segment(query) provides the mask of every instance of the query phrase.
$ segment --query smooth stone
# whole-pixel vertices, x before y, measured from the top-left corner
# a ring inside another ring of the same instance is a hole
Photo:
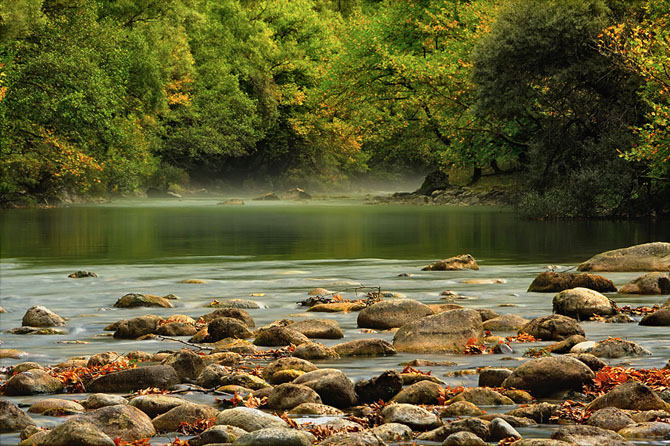
[[[586,342],[587,340],[584,336],[577,334],[568,337],[560,341],[554,343],[544,348],[548,351],[552,353],[566,353],[570,351],[576,345],[583,342]]]
[[[296,357],[287,357],[278,359],[268,364],[263,370],[262,377],[271,384],[280,384],[286,381],[275,376],[279,373],[288,370],[300,371],[305,373],[317,370],[316,366],[310,362]]]
[[[85,407],[88,410],[92,410],[97,409],[103,407],[116,405],[121,404],[128,404],[128,401],[120,395],[111,395],[103,393],[90,394],[87,399],[81,402],[81,405]]]
[[[662,400],[657,393],[647,386],[636,381],[629,381],[615,387],[606,394],[599,397],[594,400],[587,405],[585,409],[593,411],[607,407],[615,407],[620,409],[639,410],[663,410],[670,411],[670,404]]]
[[[130,293],[120,297],[113,306],[117,308],[153,307],[170,308],[175,307],[165,298],[149,294],[135,293]]]
[[[635,421],[625,412],[623,410],[616,407],[607,407],[593,411],[587,422],[588,425],[614,431],[618,431],[629,425],[635,424]]]
[[[583,384],[591,381],[595,376],[594,372],[582,362],[574,358],[562,356],[564,357],[548,357],[530,360],[514,370],[512,374],[502,383],[502,387],[527,390],[535,396],[547,396],[553,393],[568,390],[581,390]]]
[[[387,370],[381,374],[366,380],[361,380],[355,384],[355,391],[358,396],[359,403],[363,404],[370,403],[374,403],[380,400],[385,401],[391,400],[403,388],[403,380],[400,374],[393,370]]]
[[[208,335],[206,338],[205,342],[213,343],[228,338],[244,339],[253,337],[253,334],[243,322],[238,319],[229,317],[219,317],[208,323],[207,330]]]
[[[666,439],[670,438],[670,423],[664,422],[648,422],[644,423],[640,423],[627,426],[617,432],[627,439]]]
[[[469,254],[464,254],[452,257],[447,259],[439,260],[421,269],[424,271],[450,271],[467,269],[478,270],[480,269],[475,259]]]
[[[467,401],[479,406],[513,405],[515,403],[511,399],[494,390],[486,388],[477,387],[473,388],[467,388],[462,392],[450,399],[447,403],[448,404],[459,401]]]
[[[120,321],[119,322],[114,333],[114,338],[121,339],[135,339],[148,334],[152,334],[156,332],[159,323],[164,319],[159,316],[153,315],[144,315],[142,316]]]
[[[347,432],[334,434],[328,437],[318,444],[320,446],[386,446],[386,443],[376,435],[370,431],[366,431],[362,432]]]
[[[642,319],[639,324],[645,326],[670,326],[670,307],[664,307],[652,313],[645,315]]]
[[[360,339],[337,344],[331,348],[341,357],[362,356],[384,356],[395,355],[397,352],[393,345],[387,341],[382,339]]]
[[[33,444],[34,437],[40,436],[40,446],[113,446],[118,445],[110,436],[105,433],[93,422],[87,419],[73,417],[44,434],[35,434],[23,442]]]
[[[107,365],[116,361],[121,358],[119,354],[111,351],[106,351],[108,352],[103,352],[92,355],[88,360],[87,367],[94,367]]]
[[[531,404],[527,406],[517,408],[507,413],[509,415],[522,418],[529,418],[539,424],[548,424],[550,418],[556,411],[560,409],[559,405],[546,402],[540,402],[542,403]]]
[[[193,324],[182,322],[169,322],[159,326],[156,332],[157,335],[168,336],[194,336],[197,332],[197,328]]]
[[[67,325],[63,318],[44,306],[39,305],[28,308],[22,319],[22,326],[37,327],[54,327]]]
[[[216,417],[219,411],[214,407],[189,402],[179,405],[156,417],[151,421],[157,432],[176,432],[182,422],[191,424],[200,419],[207,419]]]
[[[9,396],[24,396],[40,394],[49,394],[58,393],[63,391],[63,385],[61,381],[49,375],[46,371],[39,369],[32,369],[25,372],[20,373],[13,376],[5,383],[4,391],[4,395]]]
[[[165,365],[156,365],[154,366],[142,367],[122,370],[105,375],[96,378],[87,385],[87,391],[97,393],[111,393],[130,392],[147,388],[148,387],[156,387],[160,389],[167,389],[179,383],[178,375],[173,367]]]
[[[390,400],[398,403],[417,404],[438,404],[439,398],[442,396],[443,386],[430,381],[420,381],[403,389]]]
[[[539,340],[554,341],[559,341],[576,334],[583,336],[585,335],[584,331],[580,325],[574,319],[567,316],[554,314],[534,319],[519,329],[518,334],[527,333]]]
[[[281,428],[270,428],[262,429],[247,433],[239,437],[233,444],[235,446],[311,446],[314,437],[307,432],[286,428]]]
[[[485,446],[488,444],[475,434],[471,432],[467,431],[461,431],[450,434],[443,442],[442,445],[445,446]]]
[[[344,335],[337,321],[329,319],[307,319],[295,322],[296,323],[290,325],[291,329],[303,334],[308,338],[313,339],[341,339]]]
[[[4,399],[0,399],[0,433],[16,432],[21,431],[29,426],[38,424],[33,419],[16,405],[10,401]]]
[[[529,320],[514,314],[506,314],[483,321],[483,329],[490,331],[516,331],[522,327],[529,322]]]
[[[629,356],[645,356],[653,354],[650,351],[634,342],[626,340],[614,338],[610,338],[603,341],[597,342],[589,353],[600,358],[617,358]]]
[[[579,320],[586,320],[593,316],[609,316],[617,313],[617,308],[615,303],[610,299],[596,291],[586,288],[575,288],[562,291],[554,297],[552,303],[554,313],[563,315],[575,318]]]
[[[299,345],[310,341],[307,337],[301,333],[286,327],[275,326],[258,332],[253,342],[254,345],[261,346],[276,346]]]
[[[634,294],[647,295],[670,294],[670,273],[664,272],[653,272],[637,278],[625,284],[619,291],[620,294]]]
[[[204,322],[208,323],[217,318],[224,317],[228,317],[240,320],[242,322],[249,328],[255,328],[255,323],[253,319],[250,314],[243,309],[237,308],[220,308],[200,317]]]
[[[236,298],[229,298],[220,300],[216,299],[206,306],[208,307],[219,308],[226,308],[249,309],[259,309],[263,307],[257,302],[252,300]]]
[[[54,413],[61,413],[69,415],[72,415],[76,413],[83,413],[85,409],[82,405],[74,401],[54,398],[52,399],[47,399],[38,401],[34,403],[29,407],[28,412],[39,414],[45,414],[45,412]]]
[[[312,403],[321,404],[322,402],[321,397],[312,389],[306,386],[292,383],[283,383],[273,388],[269,395],[267,403],[269,408],[276,410],[289,410],[303,403]]]
[[[268,414],[260,410],[246,407],[235,407],[235,408],[223,410],[217,415],[215,425],[226,425],[235,426],[250,432],[262,429],[274,427],[287,427],[286,422],[280,418],[276,416]]]
[[[44,368],[39,364],[35,362],[25,362],[15,365],[12,372],[15,374],[21,373],[25,371],[36,369],[38,369],[43,370]]]
[[[512,374],[512,370],[504,368],[487,368],[480,371],[479,376],[478,387],[500,387],[503,381]]]
[[[568,356],[572,356],[586,364],[589,368],[595,372],[601,369],[607,365],[606,363],[597,357],[589,353],[569,353]]]
[[[398,423],[387,423],[375,427],[369,430],[371,433],[379,437],[383,442],[408,442],[412,440],[412,429],[405,425]]]
[[[558,292],[569,289],[581,287],[590,289],[601,293],[606,292],[616,292],[617,290],[612,281],[602,276],[598,275],[584,273],[580,274],[572,273],[563,273],[547,271],[539,274],[530,285],[527,292]]]
[[[363,328],[384,329],[397,328],[409,322],[414,321],[433,314],[432,309],[423,303],[410,299],[396,299],[378,302],[360,311],[357,318],[357,326]]]
[[[633,445],[627,442],[622,436],[614,432],[593,426],[583,425],[569,425],[567,426],[562,426],[552,433],[551,438],[585,446],[600,446],[604,445],[611,446],[616,446]]]
[[[474,404],[468,401],[456,401],[446,405],[446,406],[440,413],[440,417],[452,417],[475,416],[479,416],[484,414],[484,411],[478,407]]]
[[[312,312],[326,312],[331,313],[344,312],[344,313],[360,311],[364,309],[367,305],[363,302],[334,302],[330,303],[323,303],[314,305],[310,307],[307,311]]]
[[[579,271],[617,271],[621,272],[638,271],[658,271],[665,272],[670,271],[670,243],[664,242],[653,242],[605,252],[597,255],[577,266]]]
[[[353,384],[349,378],[342,372],[336,369],[321,369],[306,373],[297,378],[292,382],[295,384],[301,384],[311,388],[319,394],[323,403],[329,405],[339,408],[346,408],[355,405],[357,400]]]
[[[455,353],[462,352],[469,340],[483,338],[483,329],[480,315],[476,310],[466,309],[457,309],[429,316],[406,324],[397,331],[393,340],[393,345],[399,352],[420,353]]]
[[[490,422],[473,417],[453,421],[435,429],[421,434],[417,438],[418,440],[433,441],[443,441],[453,433],[466,431],[473,433],[485,441],[490,435]]]
[[[507,438],[522,438],[518,431],[502,418],[495,418],[491,421],[490,428],[490,434],[489,441],[498,441]]]
[[[289,410],[289,414],[306,415],[317,415],[336,416],[340,416],[345,413],[334,407],[328,405],[315,403],[303,403]]]
[[[238,438],[247,433],[244,430],[233,426],[216,425],[191,438],[188,441],[188,446],[202,446],[223,443],[233,443]]]
[[[420,407],[410,404],[401,404],[390,404],[383,408],[380,413],[385,423],[397,423],[407,425],[413,430],[427,430],[435,428],[442,424],[441,419],[436,415]]]
[[[147,395],[142,395],[134,397],[128,404],[139,409],[153,419],[158,416],[165,413],[178,406],[188,403],[188,401],[182,398],[170,395],[154,394]]]

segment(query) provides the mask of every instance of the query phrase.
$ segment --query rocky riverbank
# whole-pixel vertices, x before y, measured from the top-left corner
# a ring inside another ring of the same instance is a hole
[[[196,446],[210,444],[259,445],[382,445],[386,444],[507,445],[629,444],[651,441],[663,442],[670,438],[670,362],[664,369],[636,369],[612,363],[613,359],[650,355],[649,351],[629,339],[611,338],[595,342],[587,340],[581,321],[652,326],[664,334],[670,324],[670,300],[668,294],[670,243],[654,243],[606,253],[584,262],[580,268],[599,274],[543,272],[530,285],[531,291],[554,294],[544,316],[529,320],[511,314],[501,315],[492,308],[468,308],[468,297],[444,291],[444,303],[428,305],[392,292],[362,287],[350,294],[314,288],[290,315],[258,328],[250,312],[261,309],[257,302],[244,299],[214,299],[198,318],[176,313],[166,316],[147,314],[158,309],[170,311],[179,300],[175,295],[156,296],[134,292],[119,297],[114,306],[132,314],[105,327],[114,339],[163,340],[167,349],[153,353],[138,350],[71,357],[58,364],[24,362],[2,367],[0,443],[28,445],[121,445],[164,444]],[[476,367],[458,372],[478,374],[477,387],[449,386],[430,369],[447,366],[441,355],[462,356],[496,355],[509,361],[510,367]],[[321,367],[322,361],[355,356],[361,365],[400,353],[432,356],[432,360],[418,359],[356,382],[334,366]],[[8,336],[27,336],[40,330],[45,335],[65,329],[73,322],[40,305],[26,309],[20,327],[9,329]],[[618,290],[648,295],[653,305],[620,308],[610,297],[618,288],[601,273],[631,269],[650,269]],[[463,255],[434,262],[425,271],[480,270],[473,256]],[[366,338],[347,341],[337,321],[327,316],[335,313],[354,319]],[[553,424],[551,439],[535,437],[533,429]],[[97,280],[93,272],[82,272],[67,280]],[[2,357],[21,357],[22,351],[0,350]],[[481,287],[496,287],[496,280],[480,281]],[[393,333],[392,342],[380,338],[379,333]],[[323,340],[336,340],[329,348]]]
[[[433,191],[429,194],[423,194],[416,192],[397,192],[389,195],[369,197],[366,204],[397,204],[420,205],[444,205],[467,206],[510,206],[513,201],[512,197],[509,192],[495,189],[486,191],[480,191],[473,188],[462,186],[449,186],[445,188]]]

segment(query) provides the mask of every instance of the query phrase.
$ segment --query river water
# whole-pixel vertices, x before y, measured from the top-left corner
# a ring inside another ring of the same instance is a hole
[[[449,289],[470,297],[456,302],[470,308],[488,308],[529,318],[550,314],[553,294],[526,293],[530,281],[549,264],[563,271],[602,251],[653,241],[670,241],[670,222],[664,220],[606,221],[527,221],[504,209],[480,207],[369,206],[356,199],[329,199],[300,203],[247,201],[244,206],[217,206],[218,198],[171,201],[121,201],[103,205],[50,209],[1,210],[0,283],[1,304],[8,312],[0,316],[2,331],[20,326],[23,313],[32,305],[43,305],[69,319],[64,335],[41,336],[1,334],[2,348],[16,348],[30,353],[20,360],[2,359],[2,366],[29,360],[51,365],[70,357],[111,350],[122,353],[134,350],[155,351],[180,348],[180,344],[163,341],[123,341],[100,336],[106,324],[143,314],[185,314],[196,318],[210,311],[204,306],[216,298],[244,298],[258,301],[264,308],[250,311],[258,327],[281,318],[326,317],[337,320],[346,335],[342,341],[320,341],[327,345],[372,336],[392,341],[393,333],[364,334],[356,325],[356,314],[307,313],[295,303],[306,298],[309,290],[318,287],[345,291],[360,284],[397,292],[427,304],[442,303],[440,292]],[[455,361],[456,367],[432,367],[432,373],[451,385],[477,386],[477,376],[444,377],[445,373],[486,365],[511,366],[501,355],[401,355],[369,359],[343,359],[318,362],[317,366],[339,368],[355,381],[376,375],[386,369],[401,369],[400,363],[416,358]],[[670,359],[668,328],[582,322],[588,339],[597,341],[612,336],[634,340],[653,352],[652,357],[609,359],[611,365],[626,363],[638,368],[661,367]],[[112,309],[117,299],[130,292],[179,295],[173,309]],[[465,253],[473,254],[480,266],[480,271],[422,272],[421,267],[435,260]],[[666,297],[610,295],[619,305],[651,305],[665,301]],[[605,273],[618,287],[640,275],[636,273]],[[99,278],[69,279],[66,275],[77,270],[95,271]],[[466,284],[461,281],[471,279],[504,279],[502,284]],[[17,436],[0,434],[0,444],[13,444]],[[536,428],[530,435],[547,436],[551,430]],[[185,279],[201,279],[206,283],[192,284],[178,283]],[[11,398],[24,404],[42,397]],[[51,426],[63,419],[37,418]],[[519,345],[513,356],[520,357],[527,345]],[[345,298],[356,298],[355,292],[343,291]],[[89,342],[85,344],[61,343],[75,340]]]

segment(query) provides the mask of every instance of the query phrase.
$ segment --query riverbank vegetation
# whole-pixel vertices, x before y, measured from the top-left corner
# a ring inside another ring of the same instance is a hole
[[[670,30],[669,0],[476,0],[381,0],[133,0],[18,0],[0,5],[0,204],[33,203],[69,196],[104,196],[206,184],[270,189],[295,186],[314,188],[345,187],[361,181],[386,180],[437,170],[464,170],[475,184],[484,173],[514,175],[512,190],[522,211],[534,217],[588,217],[636,215],[667,212],[670,193]]]

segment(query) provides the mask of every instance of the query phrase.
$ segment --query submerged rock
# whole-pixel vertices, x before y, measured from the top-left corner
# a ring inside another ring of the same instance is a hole
[[[664,242],[653,242],[615,250],[608,251],[597,255],[579,265],[578,271],[619,271],[623,272],[632,271],[670,271],[670,243]]]
[[[475,259],[469,253],[442,260],[437,261],[423,268],[424,271],[449,271],[466,269],[479,270],[479,267]]]
[[[121,308],[148,307],[152,307],[173,308],[173,305],[165,298],[149,294],[135,293],[130,293],[121,297],[114,305],[114,307]]]
[[[575,288],[587,288],[601,293],[606,292],[616,292],[617,290],[612,281],[602,276],[598,275],[583,273],[585,274],[549,272],[542,272],[536,277],[527,290],[529,292],[558,292]]]
[[[80,270],[72,273],[68,275],[68,278],[96,278],[99,276],[94,272],[92,272]]]

